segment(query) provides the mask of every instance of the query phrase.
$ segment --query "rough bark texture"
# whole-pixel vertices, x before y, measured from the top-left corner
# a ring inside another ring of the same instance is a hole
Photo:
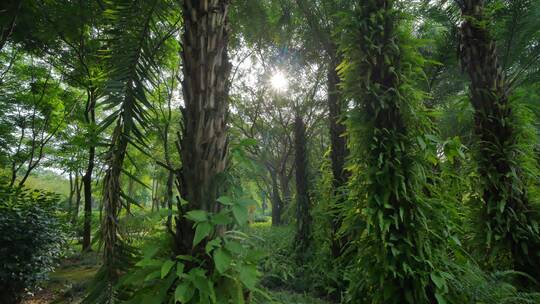
[[[117,281],[119,274],[118,258],[121,256],[117,250],[119,249],[118,230],[118,218],[121,208],[121,189],[120,178],[128,143],[127,137],[123,135],[128,133],[120,120],[113,132],[111,148],[107,157],[107,168],[103,182],[103,215],[101,226],[102,238],[104,246],[103,257],[103,263],[106,268],[107,274],[107,279],[113,284]],[[113,295],[113,285],[108,285],[109,290],[108,295]]]
[[[84,196],[84,221],[83,234],[82,251],[91,251],[91,224],[92,202],[92,178],[95,162],[95,147],[92,141],[88,150],[88,160],[85,174],[83,178]],[[87,124],[94,125],[96,121],[95,114],[96,96],[94,90],[88,90],[88,96],[87,105],[85,113],[85,119]]]
[[[304,258],[312,238],[311,231],[312,218],[311,217],[311,203],[309,194],[308,177],[308,166],[306,148],[306,134],[305,125],[301,117],[297,116],[295,119],[295,127],[294,131],[295,139],[295,156],[296,178],[296,186],[297,190],[296,197],[296,217],[297,223],[296,240],[295,244],[298,255],[300,258]]]
[[[182,160],[182,169],[179,176],[180,194],[189,204],[180,208],[180,212],[188,210],[199,209],[210,211],[217,211],[219,206],[216,202],[219,192],[218,176],[224,172],[227,165],[228,153],[228,143],[227,132],[229,76],[231,67],[227,54],[228,32],[227,20],[229,0],[184,0],[183,5],[184,31],[182,36],[183,88],[185,106],[182,110],[183,118],[183,129],[179,152]],[[177,216],[176,237],[176,251],[184,254],[192,252],[192,242],[194,234],[192,224],[180,214]]]
[[[526,180],[519,162],[518,138],[511,106],[508,96],[508,90],[503,71],[499,63],[495,42],[490,35],[488,27],[488,20],[484,13],[484,0],[465,0],[458,1],[461,6],[464,21],[461,26],[460,54],[462,66],[469,76],[471,81],[470,87],[471,101],[474,108],[475,132],[478,139],[478,171],[482,184],[481,193],[484,205],[482,211],[485,233],[482,238],[487,240],[488,250],[501,247],[509,250],[518,269],[539,276],[539,257],[534,257],[534,248],[538,248],[538,235],[530,231],[530,219],[531,211],[529,205]]]

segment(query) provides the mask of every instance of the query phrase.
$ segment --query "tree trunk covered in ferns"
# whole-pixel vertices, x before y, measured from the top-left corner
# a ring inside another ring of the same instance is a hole
[[[477,153],[478,169],[481,185],[481,195],[484,205],[481,209],[483,228],[482,239],[486,240],[487,249],[497,251],[501,249],[512,254],[515,268],[540,278],[540,257],[535,256],[540,248],[539,235],[535,233],[531,219],[532,212],[529,202],[527,188],[528,182],[520,163],[517,122],[512,112],[512,106],[509,101],[507,85],[498,58],[495,42],[492,38],[488,29],[489,21],[484,13],[484,0],[464,0],[458,2],[461,7],[464,21],[461,26],[460,54],[462,66],[469,76],[471,81],[470,87],[471,101],[475,111],[474,118],[478,149]]]
[[[359,202],[352,209],[357,216],[349,219],[349,226],[357,226],[361,230],[354,233],[358,258],[349,288],[349,295],[359,303],[411,304],[420,303],[435,303],[436,286],[431,282],[432,261],[435,249],[428,230],[430,209],[426,200],[422,198],[421,185],[424,184],[421,154],[414,152],[419,148],[415,138],[421,135],[422,121],[415,118],[424,111],[415,108],[422,104],[417,98],[419,94],[412,89],[415,79],[419,78],[419,56],[408,44],[412,38],[399,23],[401,13],[394,8],[395,0],[366,0],[360,1],[353,13],[354,20],[347,31],[343,47],[345,60],[342,75],[347,90],[356,103],[355,114],[351,118],[351,141],[355,147],[353,158],[363,169],[356,169],[351,188]]]
[[[226,123],[228,116],[228,98],[230,66],[227,53],[228,35],[228,27],[227,20],[229,0],[184,0],[183,7],[184,32],[182,36],[183,89],[185,106],[182,110],[183,118],[183,129],[179,152],[182,160],[182,169],[179,176],[180,194],[189,204],[180,208],[180,213],[177,217],[176,234],[176,253],[188,254],[193,253],[192,244],[194,234],[193,223],[183,217],[185,211],[199,209],[215,212],[220,208],[216,201],[220,192],[218,179],[227,167],[228,143]],[[193,251],[204,250],[204,245],[200,245]]]
[[[345,108],[343,99],[339,87],[340,79],[337,70],[339,63],[337,52],[333,50],[327,76],[328,96],[329,119],[331,147],[330,155],[333,178],[332,183],[336,203],[333,212],[335,213],[332,219],[331,248],[332,254],[334,258],[340,257],[343,250],[344,242],[338,234],[340,228],[342,223],[341,208],[341,204],[344,199],[342,192],[348,178],[344,168],[346,159],[348,153],[346,145],[346,138],[344,135],[346,131],[346,127],[343,122],[343,118]]]
[[[311,231],[312,218],[311,217],[311,205],[308,184],[308,165],[306,149],[306,133],[304,121],[300,116],[296,116],[295,121],[294,136],[295,134],[295,150],[296,184],[297,191],[296,196],[296,212],[297,228],[295,240],[295,245],[299,259],[304,259],[312,238]]]

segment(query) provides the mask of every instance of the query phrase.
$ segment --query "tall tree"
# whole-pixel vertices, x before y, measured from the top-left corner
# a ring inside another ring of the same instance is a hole
[[[102,122],[98,130],[103,130],[114,124],[109,149],[105,158],[106,166],[103,182],[102,201],[104,214],[101,225],[101,236],[104,248],[103,255],[103,265],[96,278],[97,283],[90,294],[85,300],[89,303],[114,303],[118,301],[118,291],[114,286],[122,270],[129,266],[130,248],[122,239],[118,227],[118,218],[122,208],[132,201],[121,188],[121,176],[124,171],[124,162],[129,144],[141,151],[147,151],[146,131],[150,123],[149,110],[152,106],[148,99],[148,95],[152,87],[156,83],[155,78],[158,72],[162,47],[176,29],[176,23],[170,24],[177,19],[170,15],[175,12],[173,4],[167,0],[139,1],[124,0],[111,3],[106,11],[108,21],[111,25],[108,33],[110,74],[106,89],[106,96],[101,104],[112,111]]]
[[[342,73],[349,96],[354,100],[356,105],[349,124],[353,154],[351,158],[355,165],[353,192],[358,204],[351,206],[348,218],[350,227],[361,227],[353,234],[359,236],[353,241],[358,251],[357,268],[349,287],[349,297],[355,301],[367,303],[436,303],[436,298],[442,298],[443,290],[439,291],[430,278],[433,267],[432,260],[436,249],[430,235],[430,208],[422,194],[427,169],[416,138],[427,131],[421,118],[421,95],[414,87],[421,73],[422,59],[417,53],[407,28],[400,23],[404,16],[395,7],[398,1],[389,0],[356,1],[356,7],[348,18],[344,20],[346,30],[342,44],[345,58]]]
[[[321,48],[324,50],[325,60],[328,67],[327,78],[327,95],[328,117],[330,136],[330,156],[333,180],[332,182],[336,204],[333,208],[333,212],[331,240],[331,250],[334,257],[336,258],[340,256],[344,246],[342,238],[337,235],[341,225],[342,217],[340,214],[341,204],[345,198],[342,194],[343,188],[347,180],[347,173],[345,169],[345,163],[348,153],[345,133],[346,129],[344,121],[346,109],[346,103],[339,86],[340,80],[338,73],[338,67],[342,60],[341,56],[338,51],[338,47],[333,36],[338,26],[337,13],[344,10],[345,6],[345,2],[340,0],[310,1],[300,0],[296,0],[297,4],[307,21],[309,28],[308,36],[310,40],[315,37],[316,44],[313,51],[317,52]]]
[[[297,227],[295,239],[295,246],[300,260],[303,260],[312,239],[312,233],[311,202],[309,190],[308,160],[307,157],[306,128],[302,117],[297,114],[295,118],[294,132],[295,138],[295,159],[296,181],[296,187],[297,191],[296,196],[296,213]]]
[[[184,101],[181,146],[179,151],[182,161],[182,169],[179,176],[180,192],[183,199],[187,202],[187,206],[178,208],[180,213],[176,218],[176,254],[186,254],[204,252],[204,246],[193,249],[194,230],[192,222],[184,217],[182,210],[202,210],[215,212],[220,209],[216,201],[221,191],[219,177],[225,171],[228,161],[228,142],[227,133],[229,78],[231,67],[227,54],[228,36],[228,18],[229,0],[185,0],[182,4],[184,31],[182,35],[183,88]]]
[[[460,57],[463,66],[470,78],[470,97],[474,110],[474,126],[478,148],[477,157],[481,188],[480,193],[483,204],[481,210],[483,226],[482,237],[486,242],[487,249],[498,255],[502,250],[511,254],[516,268],[540,278],[540,260],[537,254],[540,244],[540,238],[534,218],[538,216],[530,206],[528,190],[529,182],[521,164],[519,140],[520,138],[518,122],[508,95],[509,87],[502,68],[499,62],[496,45],[489,28],[489,18],[486,14],[484,0],[462,0],[457,2],[461,9],[463,20],[461,27]]]

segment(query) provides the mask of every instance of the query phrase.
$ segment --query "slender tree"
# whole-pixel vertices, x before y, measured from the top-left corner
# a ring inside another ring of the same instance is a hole
[[[333,178],[332,183],[336,204],[332,206],[333,212],[331,237],[331,247],[332,255],[336,258],[340,256],[342,252],[344,244],[344,240],[337,234],[342,222],[341,204],[344,200],[342,193],[348,178],[348,174],[345,169],[345,162],[348,154],[346,138],[345,136],[346,128],[344,121],[345,105],[345,100],[339,86],[340,80],[338,73],[338,67],[342,60],[341,56],[338,51],[338,47],[333,37],[333,33],[336,29],[338,25],[336,14],[339,10],[344,10],[344,2],[339,0],[327,0],[319,2],[302,0],[296,0],[297,4],[307,21],[310,31],[309,39],[316,38],[316,53],[321,47],[325,53],[325,60],[328,66],[327,79],[327,98],[328,116],[330,139],[330,155],[332,174]]]

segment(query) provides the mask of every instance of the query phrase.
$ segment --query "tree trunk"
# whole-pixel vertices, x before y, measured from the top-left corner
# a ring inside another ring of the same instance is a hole
[[[81,188],[82,186],[81,181],[81,177],[78,171],[76,169],[75,174],[74,184],[75,200],[75,204],[72,215],[72,219],[71,221],[74,226],[77,223],[78,219],[80,206],[81,198]]]
[[[177,254],[191,254],[201,251],[204,255],[204,247],[192,249],[192,243],[194,235],[193,223],[184,218],[183,211],[198,209],[215,212],[220,210],[216,200],[220,192],[218,177],[226,170],[228,155],[228,141],[226,124],[228,117],[228,100],[230,65],[227,52],[228,36],[228,27],[227,20],[229,0],[184,0],[183,4],[184,32],[182,36],[183,90],[185,106],[182,110],[183,124],[180,152],[183,167],[179,175],[180,195],[189,203],[180,209],[176,221],[176,246],[175,250]]]
[[[410,46],[412,38],[400,27],[401,13],[396,8],[398,0],[367,0],[358,2],[354,15],[356,19],[350,29],[350,38],[343,47],[347,68],[344,72],[346,87],[354,94],[356,105],[353,123],[363,127],[352,131],[351,139],[358,148],[354,158],[365,167],[356,171],[358,178],[356,185],[362,188],[355,207],[360,209],[351,221],[355,224],[361,222],[363,227],[355,234],[358,264],[362,266],[356,275],[362,276],[362,283],[351,282],[348,292],[352,298],[362,299],[370,303],[437,303],[434,295],[437,287],[429,277],[433,267],[431,259],[437,250],[436,244],[430,241],[431,232],[427,228],[432,210],[425,199],[419,196],[421,191],[420,185],[425,182],[418,174],[419,170],[429,171],[418,159],[416,137],[422,135],[423,119],[416,119],[407,114],[422,115],[423,109],[418,109],[421,103],[409,88],[415,84],[410,81],[419,75],[408,67],[416,62],[410,58],[418,55]]]
[[[134,179],[130,177],[128,177],[128,197],[133,198],[134,196]],[[126,204],[126,213],[127,215],[131,215],[131,205],[128,201]],[[134,173],[135,172],[131,173],[133,175]]]
[[[74,192],[74,187],[73,174],[71,169],[69,172],[69,188],[70,186],[68,201],[68,210],[69,214],[71,214],[73,210],[72,211],[73,205],[73,200]]]
[[[484,205],[482,212],[482,220],[485,224],[482,239],[486,239],[488,250],[501,247],[511,253],[517,269],[540,278],[540,258],[530,252],[537,252],[540,247],[538,236],[532,229],[532,214],[527,191],[527,179],[519,162],[518,132],[515,127],[516,123],[512,113],[512,106],[507,95],[508,90],[503,71],[499,63],[495,42],[492,38],[488,29],[489,21],[485,14],[483,0],[466,0],[461,2],[463,21],[460,31],[461,35],[460,52],[462,66],[470,78],[471,101],[474,108],[475,133],[478,139],[478,173],[482,180],[481,193]]]
[[[91,251],[91,227],[92,205],[92,176],[95,163],[95,153],[94,136],[92,136],[88,153],[88,160],[85,174],[83,178],[84,194],[84,221],[83,234],[82,251]],[[87,105],[85,113],[85,119],[87,124],[94,126],[96,121],[95,118],[96,93],[92,90],[87,91]]]
[[[332,183],[334,193],[335,205],[332,206],[333,212],[331,238],[331,251],[334,258],[340,257],[343,251],[345,240],[338,235],[338,230],[340,229],[342,221],[341,210],[341,205],[344,200],[342,192],[348,177],[344,168],[346,159],[348,152],[346,145],[346,139],[344,135],[346,131],[346,127],[343,122],[344,116],[345,106],[338,86],[340,81],[337,69],[340,62],[338,58],[337,52],[333,50],[327,77],[329,118],[331,147],[330,155],[333,178]]]
[[[169,211],[169,216],[168,214],[167,218],[166,226],[170,232],[172,229],[172,218],[173,200],[173,196],[174,176],[174,172],[169,170],[168,175],[167,184],[166,195],[166,199],[167,207]]]
[[[278,184],[276,174],[275,174],[271,172],[272,188],[271,198],[272,204],[272,226],[280,226],[282,223],[281,219],[282,207],[283,204],[280,195],[279,187]]]
[[[121,207],[121,189],[120,178],[128,143],[127,136],[129,133],[129,126],[123,126],[123,120],[119,120],[117,125],[113,131],[111,148],[108,154],[107,167],[103,181],[103,216],[101,226],[104,247],[103,258],[103,265],[105,268],[108,282],[106,294],[109,296],[114,296],[114,283],[118,280],[121,254],[119,251],[121,248],[118,236],[118,217]]]
[[[312,238],[311,231],[312,218],[311,217],[311,203],[309,193],[309,188],[308,163],[306,149],[306,142],[305,125],[302,118],[297,115],[295,119],[295,126],[294,130],[295,140],[295,156],[296,178],[296,186],[297,190],[296,197],[296,215],[297,227],[295,241],[295,245],[298,255],[301,260],[305,259],[305,254],[308,250]]]

